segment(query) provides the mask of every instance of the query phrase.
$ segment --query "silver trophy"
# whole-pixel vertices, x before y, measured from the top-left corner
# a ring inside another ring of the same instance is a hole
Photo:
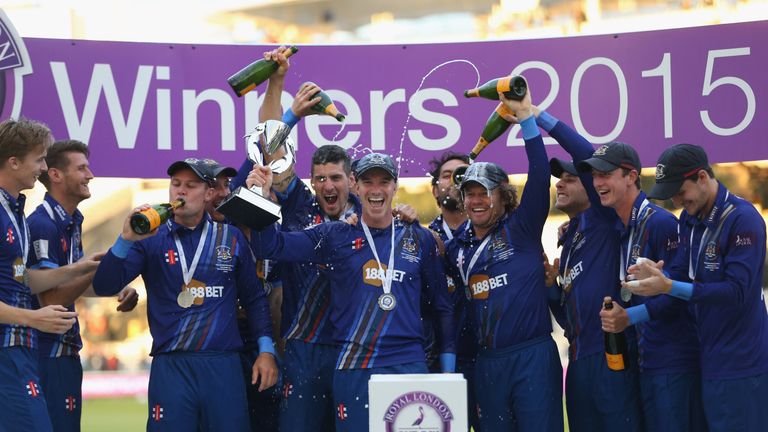
[[[247,156],[250,161],[257,165],[270,167],[275,178],[287,173],[292,169],[295,163],[295,151],[293,142],[289,137],[290,127],[284,123],[276,120],[268,120],[257,125],[253,131],[245,137]],[[255,186],[248,188],[241,186],[232,192],[220,205],[216,210],[227,216],[233,222],[247,226],[252,229],[260,230],[280,219],[280,206],[263,195],[262,188]]]

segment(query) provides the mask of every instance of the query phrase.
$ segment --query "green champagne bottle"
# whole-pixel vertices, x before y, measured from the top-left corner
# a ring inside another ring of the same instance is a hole
[[[262,59],[255,61],[234,74],[227,79],[228,83],[237,96],[241,97],[269,78],[279,67],[278,63],[273,60],[268,60]],[[299,50],[296,46],[290,46],[283,51],[286,57],[289,57]]]
[[[312,95],[310,99],[313,99],[319,96],[321,99],[318,103],[311,107],[312,110],[318,113],[328,115],[335,117],[337,121],[342,122],[345,120],[345,115],[341,114],[338,110],[333,101],[325,91],[321,90]],[[315,84],[310,82],[307,84]]]
[[[481,134],[481,136],[472,150],[469,154],[470,160],[474,161],[483,150],[493,141],[503,134],[510,126],[512,124],[502,117],[507,114],[514,115],[514,113],[510,110],[501,102],[496,108],[488,119]]]
[[[178,199],[171,202],[154,205],[150,208],[132,215],[130,219],[130,224],[133,231],[138,234],[145,234],[155,230],[169,219],[173,215],[173,211],[183,206],[186,202],[182,199]]]
[[[463,95],[468,98],[473,97],[481,97],[493,100],[499,100],[498,93],[502,91],[507,99],[516,100],[522,100],[527,92],[527,84],[524,78],[520,76],[509,76],[492,80],[475,89],[466,90]]]

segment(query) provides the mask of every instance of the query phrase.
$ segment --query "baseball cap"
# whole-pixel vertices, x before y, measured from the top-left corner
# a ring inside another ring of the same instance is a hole
[[[652,189],[648,194],[649,197],[655,199],[669,199],[678,192],[685,179],[695,174],[700,170],[709,168],[708,158],[704,150],[699,146],[684,143],[672,146],[665,150],[659,157],[656,168],[656,183]]]
[[[482,185],[488,190],[492,190],[504,183],[508,182],[508,175],[498,164],[487,162],[477,162],[470,165],[464,174],[460,187],[463,190],[466,185],[471,182],[476,182]]]
[[[618,168],[633,169],[639,172],[642,168],[637,151],[628,144],[619,142],[613,142],[602,146],[595,150],[591,158],[578,163],[576,166],[579,172],[588,172],[594,169],[601,172],[609,172]]]
[[[186,158],[186,159],[172,163],[167,170],[167,175],[172,176],[178,171],[185,168],[193,171],[201,180],[210,185],[214,184],[215,180],[215,177],[212,172],[211,165],[202,159],[192,158]]]
[[[216,178],[223,174],[228,177],[233,177],[237,176],[237,171],[234,167],[224,166],[212,159],[204,159],[203,161],[209,165],[212,176]]]
[[[365,172],[375,168],[383,169],[385,171],[395,180],[398,178],[397,169],[391,157],[385,154],[379,153],[370,153],[358,160],[354,166],[355,177],[359,179]]]
[[[552,175],[557,178],[561,178],[563,171],[575,176],[578,176],[578,171],[573,163],[562,159],[557,158],[553,158],[549,160]]]

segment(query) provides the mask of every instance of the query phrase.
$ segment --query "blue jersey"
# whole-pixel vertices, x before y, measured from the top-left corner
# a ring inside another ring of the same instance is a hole
[[[480,347],[494,349],[508,347],[550,334],[552,330],[543,271],[541,236],[549,209],[549,192],[550,170],[541,135],[524,140],[529,163],[528,179],[519,206],[511,213],[504,214],[493,229],[489,231],[484,239],[477,238],[470,222],[465,223],[456,237],[446,245],[446,257],[451,274],[459,279],[463,271],[462,284],[468,287],[472,298],[469,315]]]
[[[296,339],[311,343],[333,344],[333,325],[329,318],[331,306],[329,279],[322,274],[320,266],[316,263],[298,262],[278,263],[279,273],[283,283],[281,334],[284,339]],[[325,215],[316,199],[305,184],[296,177],[285,199],[279,195],[281,199],[283,219],[281,229],[287,232],[297,232],[330,221],[329,217]],[[342,215],[342,219],[354,213],[361,214],[359,200],[354,195],[350,195],[348,210]]]
[[[619,233],[615,225],[621,221],[613,209],[602,206],[598,195],[594,188],[591,173],[581,173],[579,177],[590,202],[590,207],[570,220],[568,228],[560,240],[562,247],[559,272],[562,276],[557,298],[550,302],[553,313],[560,323],[564,325],[565,334],[569,341],[569,359],[575,361],[604,351],[604,336],[599,315],[604,297],[608,296],[625,305],[620,299],[620,284],[617,275],[619,271]],[[588,158],[595,152],[593,146],[565,123],[555,120],[554,126],[542,125],[572,157],[575,164]],[[629,340],[634,340],[634,331],[630,328],[624,332]],[[547,115],[543,113],[538,117],[546,119]]]
[[[640,366],[642,373],[671,373],[699,371],[699,355],[698,343],[695,326],[688,302],[666,295],[659,295],[648,297],[633,295],[631,302],[633,306],[646,305],[650,321],[635,323],[638,340]],[[630,265],[634,265],[638,257],[645,257],[657,262],[661,259],[668,263],[676,253],[678,245],[678,222],[676,217],[669,212],[648,201],[644,192],[640,192],[634,203],[627,227],[623,229],[621,237],[621,259],[623,270],[618,277],[623,280]]]
[[[74,263],[84,255],[81,240],[83,216],[77,208],[71,217],[52,196],[46,193],[43,203],[37,207],[28,219],[33,252],[30,256],[28,266],[33,269],[53,269]],[[80,334],[79,322],[76,317],[75,324],[64,334],[39,333],[39,353],[41,357],[50,357],[73,356],[77,355],[82,347],[82,342]],[[35,296],[32,300],[33,308],[41,307]],[[75,311],[74,304],[64,306],[71,311]]]
[[[274,258],[281,262],[307,262],[324,266],[323,272],[330,282],[332,300],[330,317],[334,327],[334,340],[342,347],[336,369],[362,369],[391,366],[425,361],[420,307],[422,295],[428,298],[437,314],[439,325],[437,335],[441,352],[455,352],[453,313],[447,289],[443,263],[438,254],[436,241],[428,230],[416,224],[394,223],[395,236],[394,269],[387,269],[387,262],[382,262],[380,267],[367,240],[361,222],[354,226],[343,222],[329,222],[298,232],[282,232],[273,226],[252,237],[252,247],[258,258]],[[383,229],[370,228],[371,234],[380,258],[387,261],[391,250],[391,226]],[[384,310],[376,303],[383,292],[380,271],[392,275],[391,293],[396,299],[396,306],[390,310]]]
[[[694,282],[691,300],[700,342],[702,375],[704,379],[726,379],[750,377],[768,372],[768,317],[763,297],[762,285],[766,250],[766,232],[765,223],[760,215],[750,203],[731,193],[719,182],[717,196],[712,210],[701,218],[683,211],[680,217],[680,242],[677,255],[670,271],[671,279]]]
[[[471,321],[468,316],[471,297],[467,288],[463,286],[460,279],[455,278],[449,274],[446,274],[446,279],[448,291],[451,295],[454,306],[454,313],[458,330],[457,337],[457,358],[459,362],[473,362],[476,356],[478,349],[475,333],[471,325]],[[439,214],[427,227],[436,232],[444,243],[454,238],[455,234],[462,229],[463,224],[455,230],[451,230],[443,220],[443,216]]]
[[[153,339],[151,355],[177,351],[234,351],[242,348],[242,340],[237,328],[236,312],[237,302],[246,311],[251,332],[256,338],[272,334],[268,302],[263,288],[256,274],[255,261],[244,236],[235,226],[213,222],[207,214],[195,229],[186,228],[170,220],[160,227],[156,235],[132,244],[128,250],[122,250],[124,240],[120,239],[102,259],[93,282],[95,292],[102,296],[115,294],[138,275],[143,277],[147,289],[149,326]],[[187,308],[180,306],[180,294],[185,285],[181,262],[183,258],[189,267],[200,241],[204,241],[198,264],[189,283],[195,302]],[[177,235],[183,250],[178,250],[173,234]]]
[[[21,194],[16,199],[7,193],[4,189],[0,188],[0,198],[3,207],[0,211],[0,227],[2,231],[0,235],[0,301],[10,306],[25,309],[30,309],[32,296],[30,289],[25,285],[26,263],[26,258],[29,254],[30,245],[29,240],[29,230],[24,213],[25,195]],[[2,348],[19,346],[37,349],[37,332],[30,327],[15,325],[0,324],[0,333],[2,337]]]

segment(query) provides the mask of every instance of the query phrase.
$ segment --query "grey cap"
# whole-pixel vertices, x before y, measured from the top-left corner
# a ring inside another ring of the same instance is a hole
[[[553,176],[560,179],[564,171],[574,176],[578,176],[578,171],[573,163],[562,159],[556,158],[552,158],[549,163],[550,163],[551,172]]]
[[[366,172],[372,169],[377,168],[384,170],[386,172],[396,181],[398,177],[397,169],[395,164],[391,157],[388,155],[380,153],[369,153],[354,163],[354,169],[355,177],[358,179]]]
[[[498,164],[487,162],[477,162],[470,165],[464,174],[460,187],[463,190],[468,183],[473,182],[479,183],[488,190],[493,190],[502,184],[508,182],[508,175]]]

